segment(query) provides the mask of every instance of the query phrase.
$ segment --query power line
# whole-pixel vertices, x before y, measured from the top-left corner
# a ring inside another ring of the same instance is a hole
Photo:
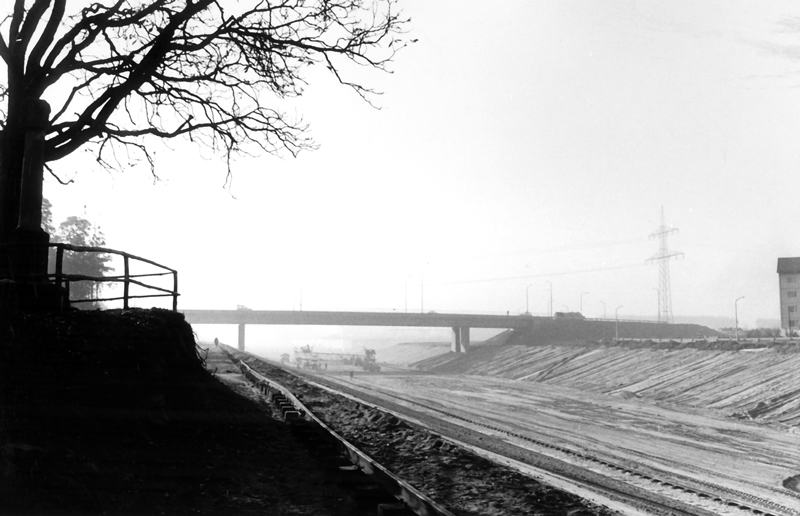
[[[426,286],[438,286],[447,285],[470,284],[509,281],[514,281],[537,278],[596,272],[641,267],[645,265],[641,263],[605,267],[555,272],[535,274],[520,276],[487,278],[471,280],[467,280],[444,282],[426,283]]]
[[[663,205],[661,206],[661,225],[655,232],[650,235],[650,238],[659,237],[659,250],[657,254],[647,260],[647,262],[655,261],[659,261],[659,322],[672,323],[673,319],[671,296],[671,289],[669,269],[669,259],[683,255],[681,252],[670,252],[668,246],[668,235],[678,230],[674,228],[666,226]]]
[[[469,255],[459,255],[455,260],[448,260],[448,263],[490,260],[500,257],[506,258],[514,256],[527,255],[539,255],[565,252],[584,251],[598,248],[619,246],[645,242],[647,239],[643,237],[637,237],[625,239],[585,242],[549,247],[533,247],[519,248],[506,251],[499,250],[492,252],[485,252],[473,253]]]

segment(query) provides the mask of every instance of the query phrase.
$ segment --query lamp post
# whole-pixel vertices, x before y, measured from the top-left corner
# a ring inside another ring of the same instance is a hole
[[[744,297],[743,295],[735,300],[734,307],[735,305],[735,338],[738,343],[738,307],[737,305],[739,300],[743,299]]]
[[[603,301],[599,301],[600,304],[602,304],[604,309],[603,314],[603,319],[606,319],[606,303]]]
[[[528,315],[530,314],[529,307],[529,289],[532,285],[530,284],[526,286],[526,315]]]
[[[624,305],[619,305],[615,310],[615,342],[619,340],[618,335],[618,310]]]
[[[421,305],[421,313],[424,313],[424,274],[422,268],[420,271],[420,283]]]
[[[552,283],[548,280],[549,288],[550,299],[549,306],[549,316],[552,317],[553,315],[553,302],[552,287]]]
[[[580,304],[579,313],[583,314],[582,313],[582,302],[583,296],[589,294],[589,292],[582,292],[580,296]]]
[[[408,280],[410,276],[411,275],[406,275],[405,281],[404,294],[404,305],[405,313],[409,312],[408,311]]]
[[[661,321],[661,314],[660,309],[661,311],[660,300],[660,289],[658,288],[652,287],[654,288],[652,289],[657,291],[657,302],[658,300],[657,308],[658,306],[657,319],[658,323],[662,322]]]

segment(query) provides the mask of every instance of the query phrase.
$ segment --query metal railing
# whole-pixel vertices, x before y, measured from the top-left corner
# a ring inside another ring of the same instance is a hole
[[[57,287],[66,289],[66,302],[75,303],[123,300],[123,308],[129,308],[129,299],[164,297],[172,297],[172,310],[177,312],[178,284],[177,271],[147,259],[124,252],[107,248],[79,246],[62,243],[54,243],[47,246],[56,249],[55,266],[55,272],[48,274],[48,278],[53,280]],[[63,272],[64,258],[64,251],[77,252],[91,252],[115,255],[123,257],[123,274],[110,276],[93,276],[67,273]],[[123,295],[114,297],[69,300],[70,283],[75,281],[87,281],[117,283],[123,283]],[[130,264],[131,260],[148,264],[164,271],[144,274],[130,274]],[[172,275],[172,290],[143,282],[138,279],[166,276]],[[148,289],[158,292],[149,294],[130,295],[130,285],[136,285]]]

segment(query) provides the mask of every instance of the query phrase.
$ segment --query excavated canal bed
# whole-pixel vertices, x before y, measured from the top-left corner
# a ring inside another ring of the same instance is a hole
[[[569,515],[573,516],[610,515],[617,512],[536,480],[507,467],[497,464],[451,442],[428,430],[370,406],[310,384],[297,376],[245,353],[234,353],[257,372],[287,387],[317,416],[349,441],[418,489],[456,514],[466,516],[478,515],[495,516],[512,514],[519,515]]]

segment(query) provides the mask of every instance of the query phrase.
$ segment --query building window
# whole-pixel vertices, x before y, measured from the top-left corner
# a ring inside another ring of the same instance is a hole
[[[788,306],[788,312],[791,313],[795,313],[797,307],[795,306]]]
[[[786,282],[789,283],[795,283],[796,279],[796,277],[794,276],[787,276],[786,278]]]
[[[797,296],[797,291],[787,291],[787,297],[790,298],[796,298]]]

